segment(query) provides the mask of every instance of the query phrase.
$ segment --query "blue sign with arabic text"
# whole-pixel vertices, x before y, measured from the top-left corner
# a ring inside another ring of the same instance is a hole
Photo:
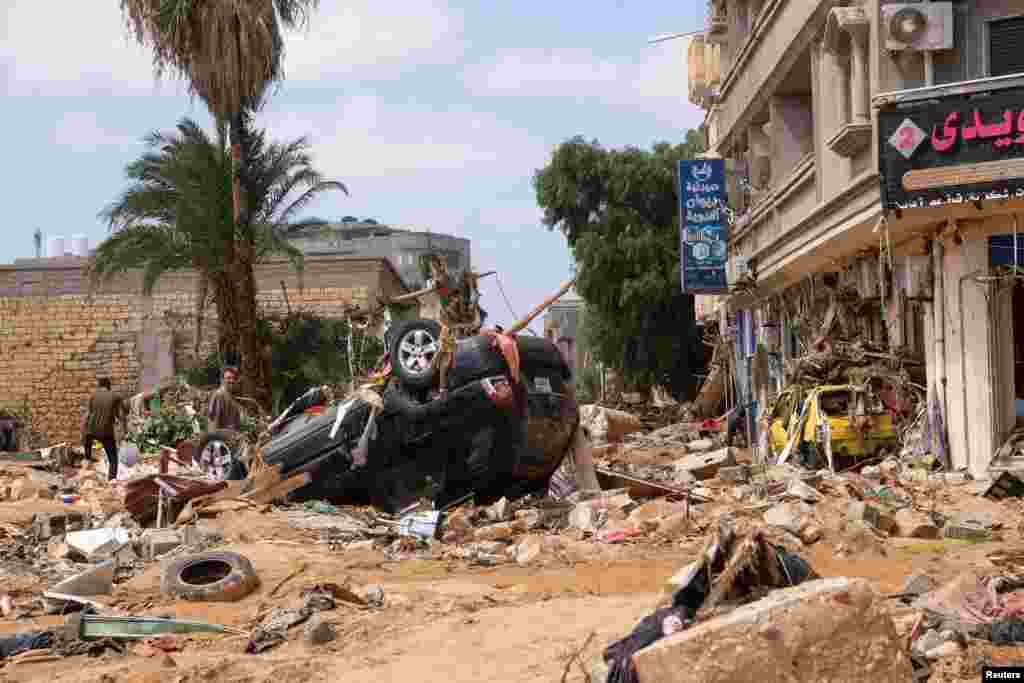
[[[728,292],[727,274],[728,246],[727,195],[724,159],[680,160],[678,174],[681,220],[680,233],[681,247],[682,291],[693,294],[719,294]]]

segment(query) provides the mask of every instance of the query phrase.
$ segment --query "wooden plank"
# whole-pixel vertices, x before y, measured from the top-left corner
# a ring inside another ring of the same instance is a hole
[[[241,498],[245,500],[250,500],[255,503],[268,504],[280,498],[284,497],[289,493],[312,482],[312,475],[308,473],[301,473],[284,480],[266,488],[251,491],[242,495]]]

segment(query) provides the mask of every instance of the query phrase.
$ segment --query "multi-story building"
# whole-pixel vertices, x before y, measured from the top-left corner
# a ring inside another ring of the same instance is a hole
[[[952,466],[984,473],[996,448],[1016,425],[1018,398],[1024,395],[1024,294],[999,268],[1024,262],[1024,242],[1017,246],[1017,214],[1024,209],[1024,73],[1024,0],[955,0],[951,2],[888,2],[884,0],[711,0],[707,34],[690,45],[690,99],[705,109],[710,155],[726,158],[733,177],[730,268],[735,289],[718,310],[736,332],[737,361],[746,368],[759,343],[784,360],[806,350],[801,345],[841,327],[848,338],[862,338],[917,353],[926,362],[930,413],[942,416]],[[769,390],[753,396],[747,373],[741,373],[741,391],[762,407],[771,389],[781,386],[781,363],[775,363]]]
[[[359,220],[350,217],[325,229],[319,228],[295,232],[288,239],[303,252],[309,254],[388,259],[409,286],[414,288],[423,286],[424,278],[420,265],[420,256],[429,253],[440,253],[447,258],[449,268],[455,273],[460,273],[471,267],[470,240],[463,238],[426,231],[415,231],[390,227],[371,220]]]

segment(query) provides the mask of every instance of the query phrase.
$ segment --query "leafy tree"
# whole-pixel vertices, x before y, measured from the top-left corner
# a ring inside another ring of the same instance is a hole
[[[233,218],[238,227],[252,224],[254,208],[245,204],[240,171],[247,166],[246,149],[247,115],[260,107],[270,84],[282,80],[284,48],[282,29],[304,26],[310,16],[319,7],[319,0],[120,0],[120,6],[131,33],[139,43],[152,49],[155,74],[159,77],[168,72],[185,78],[191,92],[202,99],[221,126],[229,127],[232,150],[231,159],[235,174],[231,177]],[[269,377],[258,339],[256,293],[253,266],[257,259],[254,241],[242,239],[225,255],[242,303],[235,311],[237,318],[234,322],[241,332],[242,370],[250,392],[265,403],[269,400]]]
[[[686,395],[694,388],[691,367],[701,349],[694,327],[693,297],[681,293],[678,189],[676,183],[678,161],[693,158],[706,148],[699,132],[690,130],[683,144],[658,143],[650,151],[637,148],[610,149],[576,136],[556,148],[548,165],[534,174],[534,185],[538,204],[544,211],[544,223],[550,229],[559,229],[566,237],[578,267],[577,291],[587,304],[584,337],[604,362],[623,371],[628,379],[643,384],[666,381],[676,395]]]
[[[97,248],[90,265],[90,276],[94,285],[130,268],[143,271],[143,291],[150,294],[161,276],[170,271],[194,268],[199,276],[197,323],[202,320],[203,305],[209,296],[216,305],[220,322],[220,353],[227,357],[244,348],[246,329],[240,322],[250,302],[250,289],[237,287],[236,252],[245,248],[257,262],[274,255],[286,255],[301,273],[303,254],[285,239],[287,231],[324,225],[321,219],[297,220],[297,214],[322,192],[346,189],[340,182],[324,180],[313,166],[306,138],[283,143],[268,143],[263,131],[246,128],[246,165],[239,174],[247,210],[244,223],[236,225],[232,213],[232,165],[222,126],[214,139],[193,120],[183,119],[174,133],[153,132],[146,140],[148,150],[125,169],[130,186],[101,213],[113,232]],[[260,360],[268,367],[271,360],[261,353]],[[257,330],[254,334],[261,349],[264,345]],[[263,376],[269,378],[269,368],[263,367]],[[202,330],[197,325],[197,344]]]

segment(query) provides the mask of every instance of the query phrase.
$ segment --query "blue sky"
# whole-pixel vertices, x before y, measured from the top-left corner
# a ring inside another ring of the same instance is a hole
[[[578,133],[611,146],[683,140],[685,129],[699,125],[702,113],[686,101],[685,39],[648,46],[651,35],[699,29],[704,21],[705,2],[545,1],[446,3],[439,0],[404,0],[396,3],[324,1],[309,30],[289,36],[285,80],[257,120],[277,140],[309,135],[318,168],[348,185],[352,196],[331,196],[310,207],[309,215],[372,217],[390,225],[453,233],[471,239],[475,268],[498,271],[515,313],[523,316],[568,276],[569,257],[564,238],[543,228],[531,183],[534,170],[544,166],[556,144]],[[0,136],[7,163],[0,167],[7,225],[0,243],[0,263],[33,255],[33,231],[38,227],[47,235],[87,234],[93,246],[107,234],[96,214],[123,189],[123,167],[143,150],[139,140],[152,129],[170,129],[183,115],[209,122],[203,105],[186,97],[181,83],[154,80],[148,53],[126,40],[116,0],[65,3],[55,23],[52,5],[26,0],[5,0],[0,32],[0,60],[4,121]],[[513,319],[491,278],[483,282],[484,305],[496,323]]]

